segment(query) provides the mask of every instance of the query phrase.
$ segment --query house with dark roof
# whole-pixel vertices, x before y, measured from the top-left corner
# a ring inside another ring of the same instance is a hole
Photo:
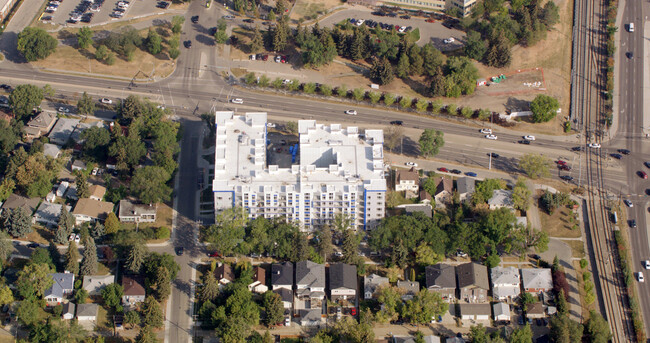
[[[383,277],[376,274],[372,274],[364,277],[364,299],[369,299],[373,298],[376,294],[375,294],[380,287],[384,286],[388,286],[390,285],[388,277]]]
[[[156,218],[157,208],[157,204],[150,205],[142,204],[137,204],[133,203],[128,200],[121,200],[119,203],[118,219],[122,222],[155,222]]]
[[[63,304],[62,313],[62,319],[67,320],[71,320],[74,318],[75,314],[76,305],[72,302],[68,302]]]
[[[412,214],[417,212],[422,213],[426,216],[430,218],[432,218],[433,213],[433,209],[431,205],[427,204],[401,204],[403,205],[398,205],[397,208],[402,208],[408,214]]]
[[[219,263],[214,272],[215,274],[216,279],[220,286],[220,287],[225,285],[235,280],[235,276],[233,271],[231,265],[227,263]]]
[[[294,279],[294,267],[292,262],[286,262],[280,263],[272,264],[271,269],[271,285],[273,290],[283,288],[291,291],[293,289]]]
[[[436,190],[433,196],[435,200],[436,206],[444,206],[444,204],[451,203],[453,196],[453,182],[451,178],[442,176],[444,177],[435,177],[434,181],[436,185]]]
[[[397,283],[397,287],[400,291],[402,294],[401,298],[405,301],[412,299],[420,290],[420,286],[419,282],[415,281],[398,281]]]
[[[395,191],[408,191],[416,193],[419,189],[419,175],[417,171],[413,168],[409,170],[397,170],[395,174],[395,186],[394,184]]]
[[[144,302],[146,294],[144,287],[144,278],[140,276],[123,276],[122,281],[123,290],[124,288],[122,299],[122,304],[127,307],[136,305],[137,303]]]
[[[70,273],[53,273],[49,275],[52,278],[53,282],[52,286],[46,290],[43,294],[44,299],[50,304],[54,304],[54,305],[62,303],[67,295],[72,293],[74,289],[74,274]]]
[[[40,202],[40,198],[29,198],[25,197],[12,193],[2,205],[0,213],[6,210],[13,210],[19,207],[23,207],[29,215],[32,215]]]
[[[547,317],[546,316],[544,306],[541,302],[535,302],[535,303],[527,305],[526,313],[526,317],[534,319]]]
[[[276,289],[272,291],[277,294],[281,297],[284,309],[290,311],[293,305],[293,292],[289,289],[283,287]]]
[[[330,300],[336,302],[342,299],[354,303],[354,298],[356,298],[358,281],[357,276],[357,266],[341,263],[330,264],[329,271],[329,278]]]
[[[488,294],[489,286],[487,268],[483,265],[477,263],[471,262],[456,266],[456,276],[459,293],[459,299],[471,303],[482,303],[488,301]]]
[[[444,300],[451,302],[456,299],[456,274],[454,266],[440,263],[432,266],[428,266],[425,268],[426,284],[427,290],[431,292],[439,293]]]
[[[432,200],[432,196],[427,191],[422,188],[423,189],[420,189],[418,194],[419,196],[419,202],[423,204],[430,204]]]
[[[470,201],[472,196],[475,191],[475,179],[468,177],[462,177],[457,179],[456,183],[460,201],[465,202]]]
[[[55,125],[51,130],[48,136],[50,143],[52,143],[61,146],[66,144],[70,138],[75,128],[80,121],[79,119],[59,118]]]
[[[322,264],[318,264],[311,261],[301,261],[296,263],[296,297],[302,300],[309,300],[310,302],[311,308],[320,308],[325,295],[325,288],[326,284],[325,275],[325,266]]]
[[[260,294],[264,293],[268,290],[268,286],[266,284],[266,271],[262,266],[257,266],[254,270],[253,282],[250,284],[248,286],[249,291]]]

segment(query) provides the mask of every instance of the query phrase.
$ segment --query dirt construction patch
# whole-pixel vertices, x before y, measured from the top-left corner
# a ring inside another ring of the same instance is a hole
[[[297,22],[301,19],[306,20],[312,20],[317,18],[322,15],[327,13],[331,9],[342,4],[341,0],[296,0],[295,4],[291,13],[290,18],[293,21]]]

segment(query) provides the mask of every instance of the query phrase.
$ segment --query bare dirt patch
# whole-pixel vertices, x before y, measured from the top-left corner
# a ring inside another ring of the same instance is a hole
[[[341,0],[296,0],[291,13],[290,18],[292,21],[297,22],[301,19],[306,20],[312,20],[326,13],[333,8],[342,4]]]

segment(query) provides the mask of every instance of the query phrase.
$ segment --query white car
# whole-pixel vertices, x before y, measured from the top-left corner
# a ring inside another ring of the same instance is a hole
[[[274,123],[267,123],[267,127],[270,128],[275,128],[276,126],[276,124]]]
[[[638,276],[638,281],[642,283],[644,282],[644,277],[642,272],[638,272],[637,278]]]
[[[46,11],[53,12],[57,11],[58,7],[59,6],[48,6],[46,9]]]
[[[484,128],[479,131],[483,134],[492,134],[492,130],[488,128]]]
[[[111,104],[114,102],[110,99],[106,98],[101,98],[100,101],[101,103],[106,104]]]
[[[497,136],[492,134],[489,134],[485,136],[486,139],[493,140],[497,140],[498,137]]]
[[[591,148],[597,149],[601,148],[601,145],[598,143],[590,143],[588,146]]]
[[[417,167],[418,165],[417,163],[413,162],[406,162],[405,165],[413,167]]]
[[[358,19],[360,20],[356,20],[356,26],[360,26],[366,21],[363,19]]]
[[[281,56],[280,57],[279,55],[275,57],[275,61],[276,63],[280,63],[282,59]]]
[[[535,136],[529,135],[527,135],[522,137],[526,140],[532,141],[535,141]]]
[[[343,253],[341,252],[337,251],[333,254],[338,257],[342,257],[343,255]]]
[[[98,173],[99,168],[95,167],[92,171],[91,174],[94,176],[96,176]]]
[[[357,115],[357,111],[355,110],[347,110],[346,109],[345,114],[352,115]]]
[[[630,200],[626,199],[624,200],[623,201],[627,207],[631,208],[633,207],[633,203]]]
[[[238,104],[243,104],[243,99],[239,98],[233,98],[232,100],[231,98],[231,103]]]
[[[448,44],[455,42],[455,39],[451,37],[446,39],[445,40],[444,38],[443,43]]]
[[[401,26],[398,30],[398,32],[402,33],[405,32],[406,28],[406,26]]]
[[[68,113],[71,111],[67,108],[63,107],[59,107],[58,110],[60,112],[64,113]]]
[[[645,260],[643,263],[644,268],[646,269],[650,269],[650,260]]]

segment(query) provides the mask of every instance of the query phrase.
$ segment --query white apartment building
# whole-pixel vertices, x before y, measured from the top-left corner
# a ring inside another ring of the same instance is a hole
[[[381,2],[387,5],[394,5],[400,7],[410,7],[428,9],[443,11],[452,8],[457,8],[464,17],[468,16],[478,0],[390,0]]]
[[[372,229],[384,218],[385,208],[386,184],[384,177],[383,146],[383,130],[367,130],[361,135],[357,127],[344,128],[339,124],[318,124],[313,120],[302,120],[298,121],[299,147],[299,161],[288,168],[281,168],[277,165],[267,165],[267,114],[263,112],[249,113],[238,115],[231,111],[215,112],[216,133],[214,195],[216,213],[228,208],[240,206],[246,210],[250,218],[265,217],[285,217],[287,221],[297,221],[306,232],[318,228],[332,220],[338,212],[353,216],[357,228]]]

